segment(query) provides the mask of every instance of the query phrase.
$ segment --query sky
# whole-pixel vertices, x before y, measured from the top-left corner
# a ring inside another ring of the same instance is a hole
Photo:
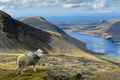
[[[82,14],[87,13],[112,13],[117,12],[119,13],[120,6],[119,3],[120,5],[120,0],[0,0],[0,9],[9,13],[12,15],[15,14],[21,15],[25,14],[23,15],[28,15],[29,12],[29,15],[39,15],[37,14],[44,15],[62,15],[75,14],[84,13]]]

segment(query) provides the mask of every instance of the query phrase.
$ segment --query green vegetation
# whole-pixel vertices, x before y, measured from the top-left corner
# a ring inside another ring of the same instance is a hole
[[[26,68],[26,69],[23,74],[19,75],[16,75],[16,70],[15,72],[16,64],[16,60],[19,55],[22,55],[20,54],[4,54],[0,55],[0,80],[55,80],[56,76],[58,79],[59,80],[64,80],[68,79],[69,80],[76,80],[76,76],[77,74],[81,74],[83,78],[87,79],[88,80],[120,80],[120,73],[119,75],[120,70],[118,66],[114,65],[113,64],[106,61],[104,61],[93,56],[84,52],[81,50],[76,50],[76,51],[73,56],[72,52],[71,54],[61,54],[57,53],[50,54],[45,57],[41,59],[41,63],[37,65],[37,72],[34,72],[31,68],[31,67]],[[63,77],[66,78],[66,79],[63,79]]]

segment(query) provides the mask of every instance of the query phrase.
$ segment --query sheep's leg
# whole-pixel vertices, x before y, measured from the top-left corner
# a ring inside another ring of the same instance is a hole
[[[17,67],[16,70],[16,74],[23,74],[23,68],[21,67]]]
[[[18,64],[16,67],[16,74],[20,74],[20,68]]]
[[[36,73],[36,66],[34,65],[32,65],[34,73],[35,71]]]
[[[23,74],[23,70],[25,66],[22,64],[22,66],[19,62],[19,65],[17,62],[16,70],[16,74]]]
[[[20,74],[20,70],[18,69],[16,69],[16,73],[17,75]]]

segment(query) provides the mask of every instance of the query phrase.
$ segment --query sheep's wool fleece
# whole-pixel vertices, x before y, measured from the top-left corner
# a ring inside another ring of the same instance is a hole
[[[26,57],[24,54],[22,56],[21,54],[18,58],[19,61],[21,62],[25,61]]]
[[[38,63],[39,57],[34,54],[34,52],[30,52],[26,55],[27,61],[27,63],[30,65],[35,64],[37,61]]]

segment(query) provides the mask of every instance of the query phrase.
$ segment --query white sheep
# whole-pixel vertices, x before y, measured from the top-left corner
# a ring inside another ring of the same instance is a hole
[[[16,69],[18,75],[19,73],[22,74],[23,73],[23,69],[25,69],[25,67],[30,66],[34,67],[33,68],[33,71],[36,71],[36,66],[35,68],[36,65],[39,61],[42,56],[44,56],[44,54],[43,50],[39,49],[35,52],[29,52],[29,53],[25,55],[25,54],[18,56],[16,66],[17,64]]]

